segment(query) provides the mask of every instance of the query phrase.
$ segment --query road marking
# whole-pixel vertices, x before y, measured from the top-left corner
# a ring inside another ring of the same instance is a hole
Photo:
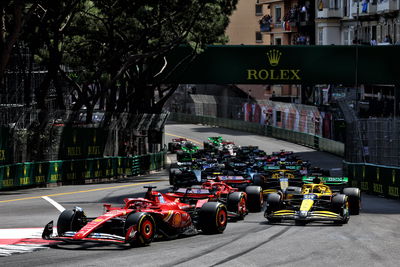
[[[35,199],[39,199],[45,197],[45,196],[49,197],[58,196],[75,194],[92,192],[96,191],[100,191],[104,190],[120,188],[136,186],[146,184],[155,183],[160,181],[148,181],[150,182],[145,182],[132,184],[117,186],[102,188],[92,189],[88,190],[76,191],[72,192],[60,193],[46,195],[31,197],[22,198],[16,199],[4,200],[0,201],[0,203],[4,203],[18,201]]]
[[[63,212],[65,209],[62,205],[52,199],[47,196],[43,196],[42,198],[47,201],[51,204],[57,209],[61,212]]]
[[[168,133],[165,133],[165,135],[166,135],[179,138],[184,138],[188,140],[198,144],[201,145],[204,143],[197,141],[196,140],[181,136]]]
[[[42,237],[43,228],[16,228],[12,229],[8,228],[9,229],[0,229],[0,257],[10,256],[16,254],[31,252],[38,250],[48,249],[50,243],[54,243],[58,241],[43,240]]]

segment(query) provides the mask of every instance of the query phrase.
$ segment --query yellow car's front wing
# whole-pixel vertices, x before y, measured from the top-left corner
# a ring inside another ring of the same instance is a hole
[[[293,220],[314,221],[341,221],[345,219],[340,215],[336,213],[329,211],[312,211],[308,212],[305,214],[301,214],[300,211],[288,210],[279,210],[267,215],[266,216],[267,219],[270,218],[286,220]]]

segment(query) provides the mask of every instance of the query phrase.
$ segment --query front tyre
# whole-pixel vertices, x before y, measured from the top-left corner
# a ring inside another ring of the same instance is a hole
[[[222,233],[225,229],[227,225],[228,219],[227,207],[223,204],[218,202],[207,202],[200,208],[199,213],[199,228],[206,234],[215,234]]]
[[[332,208],[333,212],[338,213],[342,218],[342,220],[340,221],[335,221],[335,224],[347,224],[347,223],[349,219],[349,205],[348,198],[346,195],[342,194],[337,194],[339,195],[335,195],[332,199]]]
[[[73,209],[75,210],[64,210],[60,215],[57,222],[57,232],[59,236],[64,236],[65,232],[72,231],[77,231],[81,229],[86,223],[86,217],[82,210],[77,210]]]
[[[248,210],[252,212],[260,212],[263,206],[263,199],[262,188],[259,186],[250,186],[246,187],[247,200]]]
[[[131,213],[127,218],[125,222],[125,234],[133,227],[132,231],[136,231],[135,235],[130,242],[131,245],[135,245],[144,246],[149,245],[153,241],[156,231],[156,225],[154,219],[150,214],[142,212],[136,213]]]

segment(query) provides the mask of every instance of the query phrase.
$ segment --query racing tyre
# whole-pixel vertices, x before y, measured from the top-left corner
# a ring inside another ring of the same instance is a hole
[[[274,218],[268,217],[271,213],[280,209],[281,203],[281,197],[280,195],[275,193],[270,193],[272,194],[268,194],[266,200],[266,209],[264,215],[264,217],[266,217],[270,223],[276,223],[281,222],[281,219],[279,218]]]
[[[344,193],[347,197],[348,195],[349,206],[349,210],[351,215],[358,215],[360,211],[361,205],[361,193],[359,188],[344,188],[343,191],[343,195]]]
[[[342,194],[338,194],[333,197],[331,203],[333,212],[337,213],[344,218],[340,221],[335,221],[335,224],[345,224],[348,222],[349,218],[349,203],[348,198],[346,195]]]
[[[65,232],[70,231],[77,231],[81,228],[86,224],[86,217],[82,210],[64,210],[60,215],[57,222],[57,232],[59,236],[63,236]]]
[[[218,202],[207,202],[200,208],[199,213],[199,228],[206,234],[213,234],[222,233],[225,229],[227,225],[228,219],[227,207],[223,204]]]
[[[125,235],[130,234],[127,233],[132,225],[135,229],[133,230],[136,231],[135,236],[131,238],[134,239],[130,243],[132,246],[135,245],[145,246],[149,244],[153,241],[156,231],[156,225],[154,219],[150,214],[142,212],[137,213],[131,213],[127,218],[125,222]]]
[[[246,202],[246,198],[243,192],[234,192],[230,194],[229,193],[227,200],[227,207],[228,211],[237,213],[239,215],[239,219],[243,219],[244,217],[247,213]]]
[[[254,212],[260,212],[263,206],[263,199],[262,188],[259,186],[247,186],[245,192],[246,190],[247,198],[247,206],[249,211]]]
[[[257,186],[261,186],[261,188],[264,184],[264,180],[263,177],[259,174],[255,174],[253,177],[253,184]]]

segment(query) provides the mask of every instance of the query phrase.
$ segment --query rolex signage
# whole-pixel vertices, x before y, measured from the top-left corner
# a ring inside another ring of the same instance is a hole
[[[280,59],[282,55],[281,51],[277,49],[271,49],[266,53],[270,69],[247,69],[247,80],[262,80],[260,81],[269,80],[278,80],[283,81],[294,80],[301,81],[300,74],[300,69],[282,69],[276,68],[279,64]]]
[[[356,80],[360,84],[399,84],[400,70],[398,63],[400,59],[400,46],[345,46],[337,45],[315,46],[282,46],[260,45],[233,45],[231,46],[209,46],[193,60],[185,60],[192,51],[190,47],[179,47],[169,53],[166,58],[167,64],[162,74],[156,77],[167,83],[196,84],[326,84],[355,84]],[[164,60],[160,60],[160,70],[165,64]],[[164,78],[164,74],[170,75]]]

